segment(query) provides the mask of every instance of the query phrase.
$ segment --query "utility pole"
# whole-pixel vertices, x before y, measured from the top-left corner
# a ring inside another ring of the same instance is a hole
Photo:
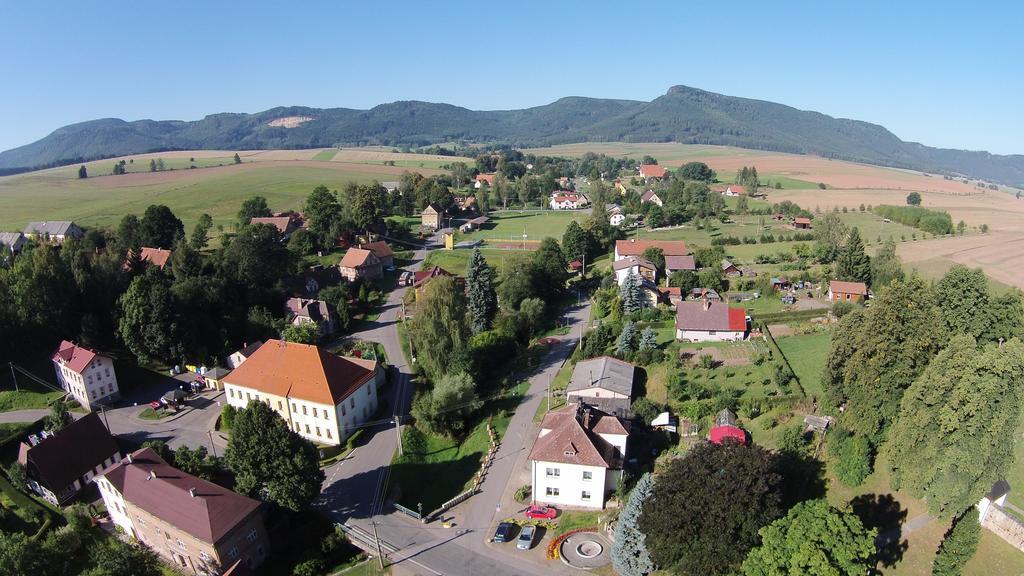
[[[372,524],[375,542],[378,553],[379,566],[382,571],[384,570],[384,563],[382,550],[380,541],[377,532],[377,524],[375,520]]]
[[[12,382],[17,392],[18,390],[18,386],[16,376],[14,369],[13,362],[9,362],[9,366],[11,374]]]
[[[106,414],[105,407],[106,406],[100,405],[101,411],[108,433],[110,433],[110,428],[108,419]]]
[[[211,442],[211,448],[214,458],[217,458],[217,455],[215,446],[214,441],[211,430],[208,430],[208,434]]]
[[[546,394],[547,398],[547,411],[550,412],[551,408],[551,377],[549,376],[547,384],[547,390]]]
[[[400,417],[397,415],[395,415],[394,418],[396,433],[398,443],[399,453],[401,457],[403,454],[403,448],[401,435],[400,422]]]

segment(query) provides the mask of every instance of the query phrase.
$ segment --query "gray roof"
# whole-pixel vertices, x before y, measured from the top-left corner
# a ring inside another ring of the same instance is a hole
[[[0,232],[0,245],[5,245],[15,249],[20,248],[20,244],[24,242],[24,235],[20,232]]]
[[[733,263],[727,259],[723,259],[721,263],[721,267],[723,271],[730,269],[728,268],[733,268],[735,267]]]
[[[690,255],[680,255],[676,256],[665,256],[665,266],[666,270],[674,271],[675,270],[696,270],[696,265],[694,256]]]
[[[635,367],[631,364],[608,356],[603,356],[576,363],[566,393],[592,388],[599,388],[604,389],[632,397]]]
[[[66,235],[71,228],[76,225],[70,221],[43,221],[41,222],[30,222],[26,227],[24,231],[25,235],[37,234],[41,235],[46,234],[53,236],[59,236]]]
[[[208,369],[204,375],[207,378],[218,380],[222,379],[224,377],[232,371],[228,369],[220,366],[215,366],[214,368]]]
[[[656,266],[649,261],[643,258],[635,256],[629,256],[616,261],[612,265],[614,270],[618,271],[636,266],[643,267],[652,270],[656,270]]]

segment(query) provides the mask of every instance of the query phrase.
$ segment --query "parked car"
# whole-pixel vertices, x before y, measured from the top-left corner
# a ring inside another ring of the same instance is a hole
[[[537,527],[533,525],[527,525],[522,527],[517,542],[517,549],[522,550],[528,550],[532,547],[537,531]]]
[[[557,515],[557,508],[546,506],[534,506],[529,507],[525,514],[527,518],[534,519],[554,519]]]
[[[510,522],[503,522],[499,523],[494,536],[494,542],[502,543],[511,541],[515,530],[516,525]]]

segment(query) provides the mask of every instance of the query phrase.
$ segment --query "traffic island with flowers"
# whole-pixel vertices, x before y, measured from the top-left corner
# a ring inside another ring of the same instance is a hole
[[[552,539],[548,545],[546,555],[547,560],[554,560],[559,559],[561,544],[568,538],[575,534],[589,532],[597,533],[601,529],[597,526],[591,526],[571,530],[561,534]]]

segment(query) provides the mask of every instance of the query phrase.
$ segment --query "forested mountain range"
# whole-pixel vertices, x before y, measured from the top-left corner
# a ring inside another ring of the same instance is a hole
[[[526,147],[583,142],[671,142],[726,145],[765,150],[818,155],[838,159],[971,177],[1008,184],[1024,185],[1024,155],[996,155],[985,152],[935,148],[901,140],[882,126],[856,120],[840,119],[775,103],[723,95],[678,85],[651,102],[574,97],[563,98],[547,105],[518,110],[476,111],[447,104],[407,101],[379,105],[371,109],[280,107],[254,114],[220,113],[195,121],[172,121],[100,119],[62,127],[39,141],[0,153],[0,171],[9,172],[107,157],[164,150],[313,148],[340,145],[378,145],[412,147],[448,142],[504,144]],[[293,127],[270,125],[276,119],[301,116],[310,119]]]

